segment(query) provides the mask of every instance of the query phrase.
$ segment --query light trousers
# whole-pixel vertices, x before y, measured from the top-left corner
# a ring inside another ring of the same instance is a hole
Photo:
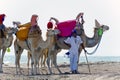
[[[71,52],[69,58],[70,56],[70,67],[71,71],[77,70],[78,68],[78,62],[77,64],[78,60],[78,54],[73,54]]]

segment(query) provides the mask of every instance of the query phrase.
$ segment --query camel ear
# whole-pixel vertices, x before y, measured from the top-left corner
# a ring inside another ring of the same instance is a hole
[[[100,27],[100,23],[95,19],[95,25],[96,27]]]

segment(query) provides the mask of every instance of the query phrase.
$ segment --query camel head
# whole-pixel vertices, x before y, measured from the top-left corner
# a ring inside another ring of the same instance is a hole
[[[96,19],[95,21],[95,25],[96,27],[95,28],[99,29],[100,27],[103,31],[104,32],[106,31],[110,29],[109,28],[107,25],[101,25]]]
[[[17,32],[17,28],[11,27],[7,27],[6,29],[6,33],[9,34],[15,34]]]
[[[47,36],[54,36],[59,34],[61,32],[59,30],[55,29],[56,30],[48,29],[47,32]]]
[[[21,24],[21,22],[17,21],[13,21],[13,25],[16,25],[17,26]]]

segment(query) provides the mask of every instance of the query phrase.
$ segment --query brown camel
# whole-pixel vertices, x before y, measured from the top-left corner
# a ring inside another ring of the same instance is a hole
[[[30,49],[30,45],[29,45],[28,39],[23,40],[23,39],[18,37],[19,35],[16,35],[16,38],[14,42],[14,50],[15,50],[15,65],[16,65],[16,74],[20,73],[21,74],[21,70],[20,70],[20,58],[21,58],[21,54],[23,53],[23,51],[25,49],[25,50],[31,51],[31,49]],[[28,35],[28,37],[33,37],[33,38],[36,38],[37,37],[37,39],[42,40],[43,41],[42,37],[41,37],[41,30],[40,29],[39,30],[36,29],[33,33],[35,32],[35,34],[30,34],[30,35]],[[23,25],[20,25],[21,24],[20,22],[15,22],[15,21],[12,23],[18,27],[18,31],[21,30],[20,28],[22,28],[22,27],[27,27],[30,28],[31,25],[30,25],[30,23],[27,23]],[[31,70],[32,70],[31,72],[33,73],[33,63],[34,63],[33,59],[31,59],[31,68],[32,68]],[[20,32],[18,32],[18,33],[16,32],[16,34],[19,34]],[[20,36],[22,36],[21,34]],[[23,33],[22,33],[23,34]],[[37,36],[38,36],[38,37]],[[36,40],[37,41],[37,40]],[[28,69],[29,70],[29,69]],[[28,73],[29,73],[29,72]]]
[[[100,25],[96,19],[95,21],[95,25],[96,27],[94,29],[94,33],[93,37],[90,37],[86,36],[85,32],[84,31],[83,27],[79,29],[75,29],[77,30],[77,34],[80,36],[81,36],[82,39],[85,47],[90,48],[96,46],[99,42],[102,36],[99,36],[98,34],[98,30],[101,28],[103,31],[104,32],[107,30],[109,30],[109,27],[105,25]],[[69,47],[69,46],[64,43],[64,40],[68,37],[61,37],[57,38],[55,49],[51,56],[53,55],[52,59],[53,57],[53,65],[54,63],[56,67],[57,66],[56,59],[57,50],[63,49],[67,49],[68,51]],[[56,24],[60,22],[55,18],[51,17],[53,18],[50,19],[55,20]],[[79,57],[82,50],[82,47],[80,47],[79,53]],[[79,14],[80,15],[79,13],[76,18],[76,19],[79,18]],[[48,57],[50,57],[49,55]]]
[[[7,27],[5,31],[6,37],[7,38],[0,38],[0,46],[1,44],[0,49],[0,72],[3,72],[2,67],[3,62],[5,53],[7,48],[11,46],[12,44],[13,38],[13,34],[15,31],[15,29],[10,27]],[[1,49],[2,51],[2,57],[1,54]]]
[[[30,44],[31,54],[32,52],[32,58],[34,61],[34,73],[36,74],[37,73],[37,69],[36,65],[40,65],[38,64],[39,62],[39,55],[37,54],[40,54],[43,50],[43,49],[47,48],[51,48],[48,50],[51,50],[53,46],[53,42],[51,41],[53,41],[53,37],[58,34],[59,34],[59,32],[55,30],[49,29],[48,31],[47,29],[47,34],[48,36],[46,41],[43,41],[38,38],[39,37],[35,38],[30,38],[32,37],[29,38],[28,36],[28,40]]]
[[[28,38],[24,41],[22,41],[17,38],[14,43],[15,52],[16,58],[15,62],[16,64],[16,72],[18,75],[18,70],[21,74],[20,67],[20,61],[19,63],[21,54],[23,51],[23,49],[29,50],[31,52],[32,56],[31,60],[32,58],[32,65],[31,63],[32,71],[31,69],[32,74],[37,74],[37,64],[39,68],[38,60],[39,62],[39,58],[42,54],[42,50],[48,47],[49,47],[53,46],[51,45],[51,41],[53,38],[53,36],[58,34],[60,32],[54,31],[56,30],[49,29],[48,31],[47,29],[48,36],[46,41],[43,40],[41,36],[41,34],[36,34],[36,31],[35,31],[32,33],[28,34]],[[15,22],[13,23],[17,25]],[[34,69],[33,67],[34,64]]]

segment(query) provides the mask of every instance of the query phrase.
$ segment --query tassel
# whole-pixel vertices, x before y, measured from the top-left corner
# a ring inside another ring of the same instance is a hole
[[[10,52],[10,48],[7,48],[7,52]]]

